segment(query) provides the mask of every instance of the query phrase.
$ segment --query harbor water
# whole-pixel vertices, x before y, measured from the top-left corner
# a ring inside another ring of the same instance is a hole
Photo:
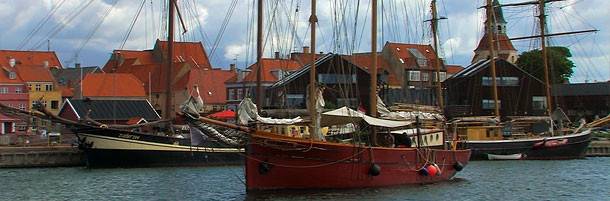
[[[0,200],[176,200],[499,200],[610,200],[610,157],[592,157],[580,160],[534,161],[473,161],[450,181],[424,185],[407,185],[372,188],[320,190],[291,190],[252,192],[245,192],[243,170],[242,166],[214,167],[150,168],[122,169],[88,169],[84,167],[54,168],[8,168],[0,169]]]

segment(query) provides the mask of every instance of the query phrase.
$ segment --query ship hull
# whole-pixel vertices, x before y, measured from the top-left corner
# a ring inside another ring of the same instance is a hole
[[[586,130],[575,134],[544,138],[535,138],[508,140],[471,141],[459,142],[457,147],[464,147],[472,150],[471,160],[488,160],[488,154],[501,155],[509,155],[522,154],[521,159],[532,160],[546,160],[569,159],[573,159],[584,158],[588,146],[591,140],[590,130]],[[567,143],[554,146],[541,146],[542,143],[547,142],[564,140],[567,139]]]
[[[190,139],[185,139],[163,136],[158,136],[141,133],[129,132],[110,129],[96,128],[90,129],[73,129],[79,140],[79,147],[84,153],[86,163],[88,167],[93,168],[126,167],[161,167],[184,166],[207,166],[230,165],[242,165],[244,149],[224,147],[214,142],[208,142],[199,146],[190,146]]]
[[[443,181],[451,178],[468,162],[470,155],[470,150],[443,150],[404,148],[388,148],[359,146],[325,142],[315,142],[304,139],[288,138],[267,133],[255,132],[252,136],[247,149],[246,170],[246,190],[287,189],[328,188],[346,188],[382,186],[406,184],[419,184]],[[419,170],[432,163],[438,164],[440,172],[433,176],[421,174]],[[373,163],[379,167],[378,175],[374,177]],[[456,165],[457,161],[461,165]]]

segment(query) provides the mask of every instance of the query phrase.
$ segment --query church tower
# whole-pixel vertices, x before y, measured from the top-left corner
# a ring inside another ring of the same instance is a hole
[[[506,34],[506,22],[503,16],[502,8],[501,8],[498,0],[494,0],[493,3],[494,7],[494,11],[492,14],[492,33],[494,41],[493,44],[496,56],[496,57],[500,57],[512,63],[516,62],[518,57],[517,52]],[[491,27],[487,27],[487,21],[485,21],[485,34],[481,39],[476,49],[474,50],[475,54],[471,62],[474,63],[480,60],[484,60],[489,58],[490,53],[489,48],[489,37],[488,29]]]

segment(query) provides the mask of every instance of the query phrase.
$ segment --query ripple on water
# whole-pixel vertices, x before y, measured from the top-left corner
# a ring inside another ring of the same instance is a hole
[[[0,199],[5,200],[247,200],[406,200],[496,200],[500,199],[505,200],[607,200],[610,195],[609,183],[610,179],[610,157],[603,158],[588,158],[580,160],[545,161],[471,161],[466,168],[449,181],[425,185],[408,185],[371,188],[348,189],[266,191],[246,194],[243,182],[243,167],[238,166],[220,167],[174,168],[97,169],[87,169],[83,167],[55,168],[0,169]]]

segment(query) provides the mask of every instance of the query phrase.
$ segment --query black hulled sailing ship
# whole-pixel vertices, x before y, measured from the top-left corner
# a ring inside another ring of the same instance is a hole
[[[560,108],[552,112],[548,75],[543,82],[513,64],[517,59],[516,51],[506,34],[506,22],[503,17],[501,6],[497,0],[487,0],[487,9],[486,32],[475,51],[476,55],[473,59],[473,64],[446,81],[449,93],[459,93],[453,96],[453,106],[449,106],[448,110],[466,115],[480,109],[495,110],[492,116],[457,117],[453,119],[450,123],[454,130],[456,137],[463,141],[458,142],[458,147],[470,148],[472,152],[471,159],[476,160],[527,159],[565,159],[584,158],[586,150],[591,139],[591,129],[583,122],[570,128],[560,128],[568,124],[562,122],[564,115]],[[540,36],[543,55],[545,51],[544,35],[545,21],[544,8],[545,0],[514,5],[538,4],[540,11],[541,32]],[[525,111],[522,116],[501,116],[500,104],[503,112],[513,114],[517,111]],[[472,108],[462,108],[465,100],[470,100]],[[479,87],[481,91],[475,92],[469,91],[465,84],[469,87],[474,88]],[[543,56],[545,67],[545,74],[549,73],[545,56]],[[499,122],[501,118],[511,120]],[[537,113],[541,116],[531,116]],[[476,98],[468,99],[467,96]]]

